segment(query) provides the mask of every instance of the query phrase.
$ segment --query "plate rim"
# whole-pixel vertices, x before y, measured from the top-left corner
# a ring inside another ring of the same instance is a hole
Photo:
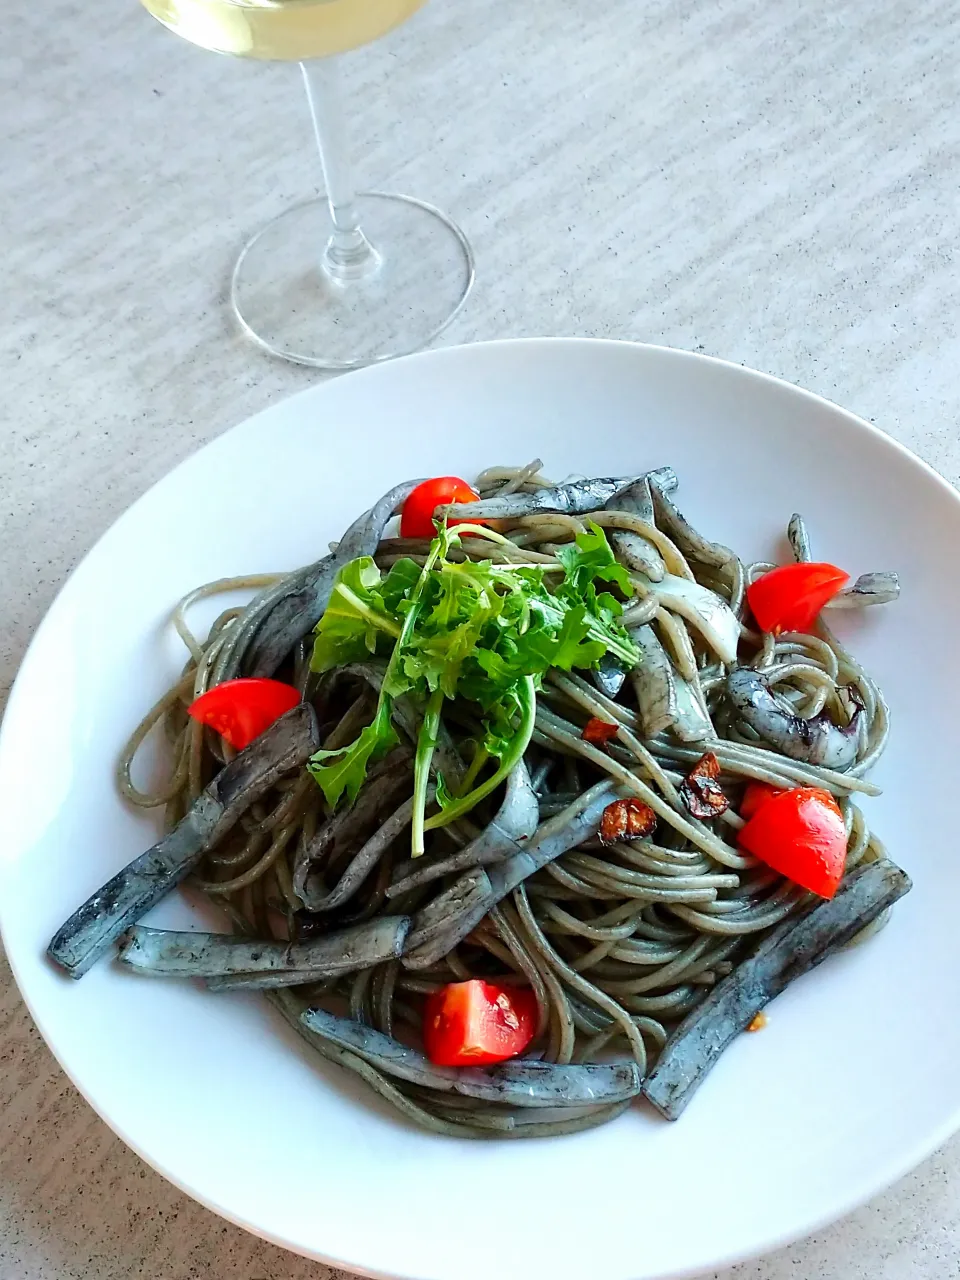
[[[778,376],[735,361],[689,349],[626,339],[570,336],[532,336],[461,343],[421,351],[324,379],[273,401],[231,425],[182,458],[143,491],[111,521],[69,571],[47,607],[20,660],[0,722],[0,773],[11,747],[10,710],[22,696],[23,676],[46,631],[52,614],[77,575],[122,522],[142,505],[155,489],[233,434],[255,429],[255,423],[281,406],[318,397],[345,377],[353,381],[388,377],[393,365],[442,364],[475,349],[529,349],[543,347],[610,348],[659,354],[682,363],[708,364],[795,395],[811,404],[841,415],[849,428],[859,431],[890,450],[903,463],[919,468],[943,495],[960,509],[960,492],[932,466],[882,428],[827,397]],[[144,1162],[179,1191],[228,1222],[294,1255],[376,1280],[422,1280],[417,1274],[367,1268],[352,1260],[302,1247],[249,1221],[152,1157],[117,1123],[97,1107],[56,1048],[24,987],[20,965],[8,948],[5,927],[4,895],[0,892],[0,941],[19,993],[48,1050],[78,1093],[110,1130]],[[705,1263],[657,1274],[656,1280],[684,1280],[704,1274],[704,1269],[724,1269],[768,1255],[841,1220],[904,1178],[960,1130],[960,1097],[954,1109],[929,1136],[915,1142],[906,1154],[889,1160],[866,1185],[794,1229],[770,1233],[748,1248],[730,1251]]]

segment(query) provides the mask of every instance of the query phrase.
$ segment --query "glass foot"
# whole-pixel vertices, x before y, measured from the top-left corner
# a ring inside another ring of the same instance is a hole
[[[293,362],[330,370],[347,370],[416,351],[438,335],[462,308],[474,280],[473,252],[462,230],[439,209],[409,196],[371,192],[356,197],[360,223],[377,256],[369,270],[358,278],[334,279],[323,263],[331,226],[327,203],[323,197],[297,203],[272,220],[246,244],[236,264],[231,281],[231,306],[245,333],[269,353]]]

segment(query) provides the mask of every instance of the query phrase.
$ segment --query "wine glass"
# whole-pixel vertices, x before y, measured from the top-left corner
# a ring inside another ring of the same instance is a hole
[[[439,208],[411,196],[374,191],[358,194],[353,184],[337,54],[376,39],[411,16],[426,0],[141,0],[147,10],[177,34],[204,48],[242,56],[299,62],[325,181],[325,197],[306,199],[286,209],[254,235],[241,252],[231,279],[231,306],[244,331],[266,351],[296,363],[343,371],[417,350],[442,331],[462,307],[475,277],[472,250],[462,230]]]

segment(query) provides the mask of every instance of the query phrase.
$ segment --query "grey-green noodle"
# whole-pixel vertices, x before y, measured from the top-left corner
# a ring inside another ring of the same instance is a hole
[[[350,1050],[312,1033],[298,1018],[309,1005],[326,1005],[389,1035],[418,1040],[424,996],[447,982],[480,975],[532,988],[540,1017],[534,1048],[547,1063],[586,1063],[617,1054],[633,1057],[642,1075],[654,1063],[672,1028],[784,918],[810,901],[807,894],[737,848],[738,803],[750,779],[786,788],[813,784],[835,794],[848,831],[847,870],[883,854],[855,799],[877,791],[863,776],[883,750],[889,725],[886,705],[875,683],[822,622],[816,634],[758,635],[745,624],[745,586],[762,570],[711,544],[713,564],[681,550],[682,532],[632,511],[604,510],[587,516],[544,514],[506,520],[504,546],[467,538],[453,555],[529,563],[554,561],[554,550],[596,520],[606,531],[637,535],[660,557],[670,579],[703,584],[725,600],[740,622],[738,663],[763,673],[782,701],[804,718],[826,711],[841,726],[850,717],[844,687],[853,686],[863,707],[855,760],[843,771],[809,764],[775,752],[737,714],[724,693],[728,669],[692,623],[634,573],[639,597],[625,617],[631,626],[646,626],[710,727],[705,737],[686,741],[668,728],[647,736],[631,679],[612,697],[585,673],[550,672],[537,694],[536,723],[527,761],[543,816],[562,812],[605,776],[655,809],[659,822],[653,837],[606,846],[592,838],[539,869],[488,911],[464,940],[429,967],[408,969],[395,958],[360,972],[265,993],[322,1056],[352,1070],[407,1117],[437,1132],[473,1137],[534,1136],[589,1127],[618,1115],[626,1103],[546,1114],[441,1092],[391,1076]],[[412,915],[461,873],[410,874],[402,821],[355,865],[361,846],[331,842],[326,864],[312,869],[337,896],[334,909],[309,916],[295,882],[296,859],[328,821],[321,790],[304,770],[293,770],[210,851],[190,882],[224,911],[235,933],[267,938],[293,938],[390,914]],[[119,789],[134,806],[163,806],[166,828],[175,824],[232,753],[219,737],[187,717],[186,706],[213,684],[296,575],[268,574],[219,580],[193,592],[178,604],[172,620],[189,653],[181,677],[137,726],[119,760]],[[327,749],[350,742],[374,712],[373,671],[311,674],[309,639],[292,650],[281,673],[315,704]],[[713,822],[693,818],[678,793],[686,773],[708,749],[716,754],[731,807]],[[423,868],[455,858],[497,811],[495,796],[469,817],[429,833]],[[153,730],[162,731],[170,764],[168,782],[147,794],[132,781],[133,757]],[[477,478],[481,496],[532,493],[547,485],[536,462],[524,468],[494,467]],[[202,599],[240,590],[258,591],[247,606],[224,609],[201,640],[190,628],[187,611]],[[383,569],[405,555],[423,563],[428,544],[392,536],[382,539],[375,559]],[[594,716],[620,725],[617,739],[602,749],[583,740],[583,725]],[[446,727],[454,748],[470,732],[451,717]],[[806,536],[792,542],[806,556]]]

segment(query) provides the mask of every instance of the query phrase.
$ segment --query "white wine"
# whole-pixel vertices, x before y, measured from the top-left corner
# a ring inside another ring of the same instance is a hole
[[[462,230],[439,209],[411,196],[378,192],[357,193],[349,161],[349,131],[340,93],[341,53],[378,39],[413,15],[427,0],[141,0],[147,11],[180,37],[206,50],[256,59],[299,62],[322,170],[325,194],[290,205],[257,231],[243,248],[230,281],[230,305],[234,316],[250,339],[274,356],[312,367],[341,371],[414,351],[435,337],[462,307],[474,279],[473,255]]]
[[[426,0],[238,0],[141,0],[147,10],[178,35],[205,49],[248,57],[297,61],[336,54],[376,39],[410,17]]]

